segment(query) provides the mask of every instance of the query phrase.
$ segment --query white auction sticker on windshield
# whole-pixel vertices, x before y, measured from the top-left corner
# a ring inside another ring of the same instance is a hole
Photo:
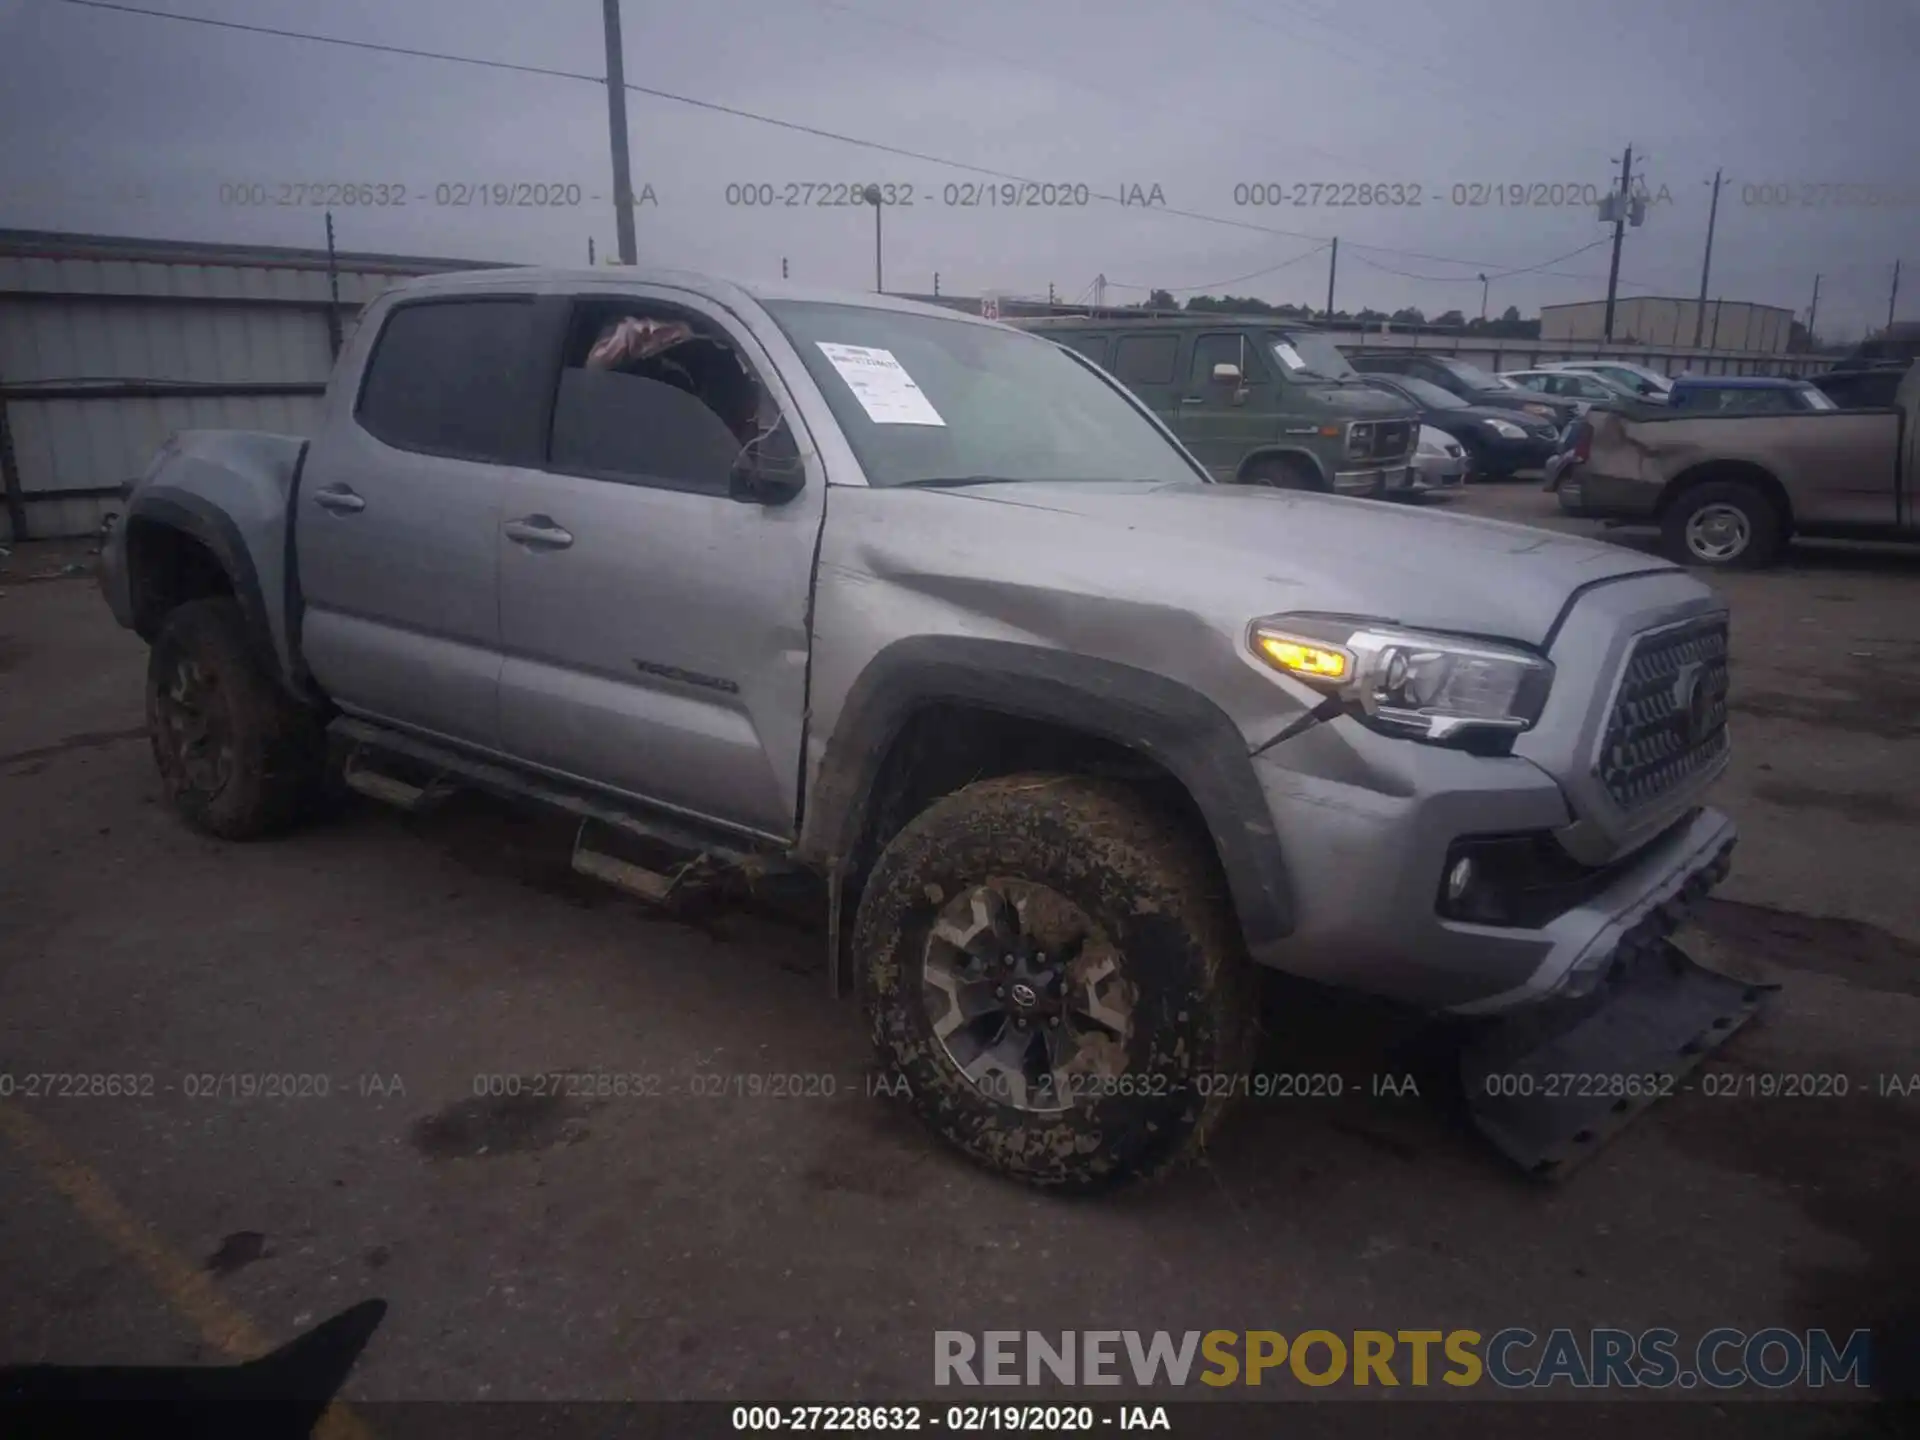
[[[888,349],[816,341],[819,348],[850,388],[870,419],[876,424],[940,426],[945,423],[909,374]]]
[[[1289,344],[1285,342],[1275,342],[1273,348],[1278,358],[1290,369],[1296,370],[1305,368],[1305,362],[1296,350]]]

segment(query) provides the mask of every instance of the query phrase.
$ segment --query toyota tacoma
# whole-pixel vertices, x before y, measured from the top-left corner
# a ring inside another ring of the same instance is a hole
[[[1727,610],[1710,589],[1668,562],[1578,538],[1365,500],[1215,482],[1149,409],[1093,363],[1033,334],[908,301],[735,284],[678,272],[505,270],[413,280],[374,301],[340,356],[313,436],[184,431],[164,445],[103,545],[100,580],[115,616],[148,641],[151,749],[170,801],[192,826],[237,841],[295,824],[337,783],[409,808],[461,787],[533,798],[580,819],[574,866],[657,901],[721,873],[818,880],[835,990],[856,974],[880,1064],[935,1132],[979,1161],[1036,1184],[1086,1189],[1161,1170],[1203,1144],[1253,1063],[1262,966],[1457,1017],[1521,1017],[1559,1065],[1626,1004],[1667,1070],[1727,1028],[1725,997],[1664,939],[1727,866],[1735,830],[1704,796],[1726,764]],[[1518,1085],[1488,1085],[1483,1128],[1513,1154],[1557,1165],[1599,1122],[1513,1111]]]

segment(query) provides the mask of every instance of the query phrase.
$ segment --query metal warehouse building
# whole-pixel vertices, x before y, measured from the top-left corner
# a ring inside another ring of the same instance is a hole
[[[1703,307],[1696,299],[1640,296],[1616,300],[1614,331],[1616,342],[1682,348],[1694,346],[1697,322],[1700,344],[1704,349],[1776,355],[1787,353],[1795,312],[1789,309],[1747,302],[1710,300]],[[1603,300],[1541,307],[1541,341],[1582,342],[1599,341],[1604,334],[1605,304]]]
[[[175,429],[230,427],[307,434],[315,424],[334,353],[361,308],[399,278],[482,266],[482,261],[339,253],[330,267],[325,251],[0,230],[0,537],[51,538],[91,534],[117,506],[122,487],[141,473],[160,444]]]

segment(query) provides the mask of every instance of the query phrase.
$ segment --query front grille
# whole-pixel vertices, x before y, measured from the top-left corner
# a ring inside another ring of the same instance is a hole
[[[1645,635],[1636,644],[1626,664],[1601,743],[1596,770],[1611,799],[1625,810],[1637,808],[1661,797],[1722,756],[1727,749],[1728,629],[1723,616]]]

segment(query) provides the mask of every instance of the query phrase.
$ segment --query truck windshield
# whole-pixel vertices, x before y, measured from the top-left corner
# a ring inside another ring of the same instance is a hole
[[[1272,352],[1288,374],[1302,378],[1336,380],[1360,378],[1336,345],[1325,336],[1314,332],[1291,332],[1270,337]]]
[[[870,484],[878,487],[996,482],[1106,480],[1194,483],[1206,478],[1121,392],[1048,339],[962,320],[870,307],[806,301],[776,301],[765,306],[792,341],[844,433]]]

